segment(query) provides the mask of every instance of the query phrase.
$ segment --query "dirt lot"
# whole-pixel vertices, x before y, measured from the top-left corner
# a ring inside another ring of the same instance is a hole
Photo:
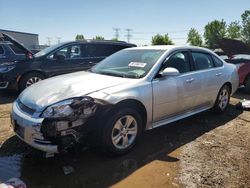
[[[114,158],[107,157],[95,151],[85,148],[66,155],[60,155],[53,158],[45,159],[42,154],[23,143],[15,136],[9,127],[10,123],[9,115],[12,101],[17,97],[17,94],[10,92],[0,92],[0,182],[5,181],[12,177],[17,177],[21,179],[30,187],[111,187],[109,186],[118,187],[250,187],[250,111],[235,110],[235,105],[239,100],[245,98],[250,100],[250,96],[241,89],[234,96],[226,113],[221,115],[217,115],[209,111],[185,119],[171,124],[171,126],[161,127],[151,131],[146,132],[140,142],[134,150],[125,156]],[[74,171],[67,175],[63,172],[65,167],[71,167]]]

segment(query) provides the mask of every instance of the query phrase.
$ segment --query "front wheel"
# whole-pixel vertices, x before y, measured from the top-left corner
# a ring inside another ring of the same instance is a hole
[[[214,107],[213,106],[214,111],[219,112],[220,112],[220,113],[225,111],[228,106],[230,99],[230,90],[228,86],[226,85],[224,85],[220,90],[217,97]]]
[[[23,76],[20,81],[19,84],[19,90],[22,91],[26,88],[32,85],[33,84],[38,82],[46,78],[45,77],[45,76],[37,72],[32,72],[30,73],[29,73]]]
[[[116,113],[111,116],[103,128],[102,142],[102,146],[105,152],[109,154],[116,155],[120,155],[125,153],[132,149],[135,145],[141,133],[142,129],[142,120],[140,115],[136,110],[129,108],[125,108],[123,109],[119,109]]]

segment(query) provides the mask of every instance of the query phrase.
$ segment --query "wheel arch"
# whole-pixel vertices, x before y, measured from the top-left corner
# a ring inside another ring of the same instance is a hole
[[[37,73],[42,74],[46,79],[47,77],[47,76],[43,71],[37,70],[30,70],[32,71],[28,71],[24,73],[21,75],[20,76],[18,80],[18,85],[20,82],[22,78],[23,80],[23,77],[31,73]]]
[[[232,88],[233,90],[232,86],[232,82],[231,84],[228,80],[228,82],[224,83],[221,88],[225,85],[227,85],[228,86],[230,90],[230,94],[232,94]]]
[[[146,127],[147,119],[147,111],[143,103],[138,100],[134,99],[127,99],[123,100],[117,103],[113,106],[112,111],[117,109],[120,108],[128,107],[131,108],[136,109],[141,116],[142,117],[143,129],[147,128]]]
[[[24,73],[17,78],[17,85],[20,90],[20,85],[23,78],[27,75],[31,73],[38,73],[42,75],[46,78],[48,78],[48,76],[45,76],[47,75],[43,72],[39,70],[30,70],[32,71],[28,71]]]

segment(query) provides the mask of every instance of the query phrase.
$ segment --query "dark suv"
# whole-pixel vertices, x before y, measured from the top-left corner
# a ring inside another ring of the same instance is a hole
[[[0,42],[0,89],[16,89],[21,91],[32,84],[46,78],[67,73],[84,70],[88,69],[108,56],[122,49],[136,46],[136,45],[120,41],[98,41],[90,40],[67,42],[58,44],[47,48],[33,55],[31,51],[27,49],[22,45],[6,34],[2,34],[4,37],[4,41]],[[19,50],[17,53],[11,47],[11,46]]]

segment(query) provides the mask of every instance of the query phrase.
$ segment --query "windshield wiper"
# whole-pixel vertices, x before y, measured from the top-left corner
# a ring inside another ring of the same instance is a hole
[[[97,72],[97,73],[105,75],[113,76],[117,77],[121,77],[125,78],[127,76],[116,73],[112,72]]]

